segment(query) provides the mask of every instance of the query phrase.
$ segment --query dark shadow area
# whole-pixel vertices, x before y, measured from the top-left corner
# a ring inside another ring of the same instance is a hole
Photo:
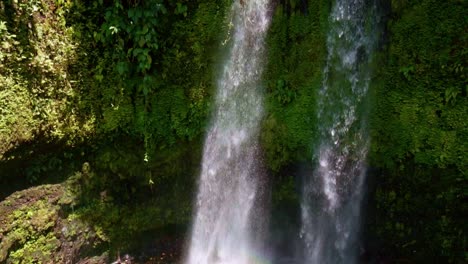
[[[362,218],[361,228],[362,246],[360,254],[360,263],[366,264],[377,263],[386,263],[386,256],[382,255],[383,244],[381,242],[378,236],[372,232],[372,227],[377,224],[375,216],[376,210],[376,203],[375,198],[379,175],[382,173],[381,169],[375,168],[368,168],[366,174],[366,180],[364,184],[365,186],[366,192],[363,197],[361,213],[362,212],[361,220]]]
[[[81,169],[81,164],[86,160],[88,153],[88,145],[83,143],[73,146],[69,146],[66,139],[56,140],[50,139],[42,135],[36,135],[33,140],[27,142],[23,142],[5,153],[3,158],[0,162],[0,201],[15,191],[16,191],[43,184],[53,184],[62,182],[75,171]]]
[[[300,206],[301,202],[302,182],[302,178],[312,174],[313,169],[310,163],[304,162],[286,166],[277,174],[278,176],[273,181],[273,198],[271,218],[269,242],[273,263],[277,264],[296,263],[301,263],[302,249],[302,242],[300,238],[301,226],[301,210]]]
[[[184,244],[184,234],[188,231],[188,226],[186,225],[169,224],[162,228],[146,231],[138,235],[138,240],[129,251],[129,255],[135,256],[134,258],[141,263],[145,263],[153,261],[160,261],[166,263],[179,263],[183,256]]]

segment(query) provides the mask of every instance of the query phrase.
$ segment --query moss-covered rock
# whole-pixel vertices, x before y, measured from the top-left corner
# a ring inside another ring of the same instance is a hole
[[[93,258],[87,257],[98,251],[103,242],[89,224],[81,220],[74,214],[68,214],[75,200],[73,193],[67,184],[44,185],[13,193],[0,203],[0,263],[76,263],[80,261],[88,261],[86,263],[105,263],[106,255]]]

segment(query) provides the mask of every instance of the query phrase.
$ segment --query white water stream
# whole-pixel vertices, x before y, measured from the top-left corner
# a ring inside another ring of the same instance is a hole
[[[316,163],[316,170],[304,183],[301,207],[302,215],[302,224],[301,237],[304,244],[304,263],[325,264],[356,263],[360,252],[359,238],[361,202],[363,196],[367,154],[369,145],[366,115],[366,100],[371,77],[370,62],[376,43],[376,6],[373,0],[335,0],[330,17],[330,27],[327,37],[327,62],[323,72],[323,83],[319,93],[317,125],[319,138],[314,159]]]
[[[203,155],[202,169],[198,185],[198,191],[195,207],[195,214],[190,243],[185,264],[244,264],[255,263],[263,250],[262,238],[266,228],[263,224],[266,216],[258,210],[262,192],[262,181],[259,157],[258,135],[260,122],[263,114],[263,98],[261,84],[262,63],[265,35],[270,22],[269,0],[235,0],[231,8],[230,21],[231,31],[227,42],[231,47],[218,80],[214,112],[211,124],[206,137]]]

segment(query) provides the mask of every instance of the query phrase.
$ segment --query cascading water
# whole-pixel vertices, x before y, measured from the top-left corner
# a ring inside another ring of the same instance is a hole
[[[206,138],[203,156],[202,167],[196,204],[196,213],[187,257],[185,261],[188,264],[212,264],[216,263],[229,264],[244,264],[253,263],[262,249],[260,223],[263,217],[259,217],[256,206],[261,198],[262,188],[260,174],[258,138],[260,122],[263,110],[263,101],[260,80],[262,69],[262,56],[264,48],[264,40],[269,22],[269,0],[236,0],[231,9],[231,27],[232,45],[219,80],[213,119]]]
[[[331,263],[356,263],[360,248],[359,241],[360,211],[366,167],[365,161],[369,143],[366,126],[366,99],[371,76],[370,71],[371,56],[376,44],[376,27],[377,23],[376,6],[372,0],[335,0],[330,19],[330,28],[327,38],[328,57],[323,73],[323,83],[318,98],[318,130],[319,134],[315,157],[317,164],[313,175],[305,180],[301,205],[302,217],[301,237],[304,243],[304,263],[324,264]]]

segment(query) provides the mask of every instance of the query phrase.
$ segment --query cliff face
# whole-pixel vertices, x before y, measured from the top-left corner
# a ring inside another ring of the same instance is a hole
[[[211,109],[215,83],[223,48],[220,43],[229,43],[230,18],[226,15],[230,0],[185,1],[93,1],[17,1],[0,2],[0,197],[7,197],[0,205],[0,261],[39,260],[46,262],[85,258],[106,244],[116,256],[117,250],[145,247],[133,242],[151,232],[161,233],[163,237],[182,236],[191,216],[191,201],[201,158],[201,147]],[[374,73],[370,89],[371,149],[369,157],[370,176],[365,236],[371,256],[401,261],[423,262],[429,258],[442,262],[463,262],[465,255],[467,227],[464,223],[468,209],[466,203],[468,186],[467,171],[467,93],[466,78],[468,11],[463,1],[414,0],[380,1],[382,12],[382,32],[380,48],[373,60]],[[273,204],[279,216],[272,225],[280,229],[288,221],[290,230],[295,230],[295,211],[301,177],[313,170],[311,160],[317,133],[315,124],[317,93],[322,84],[322,71],[326,57],[326,37],[331,1],[308,1],[283,0],[275,2],[271,27],[267,39],[266,69],[263,77],[266,96],[266,109],[261,131],[262,149],[273,187]],[[70,202],[66,184],[28,187],[65,181],[74,177],[79,199]]]

